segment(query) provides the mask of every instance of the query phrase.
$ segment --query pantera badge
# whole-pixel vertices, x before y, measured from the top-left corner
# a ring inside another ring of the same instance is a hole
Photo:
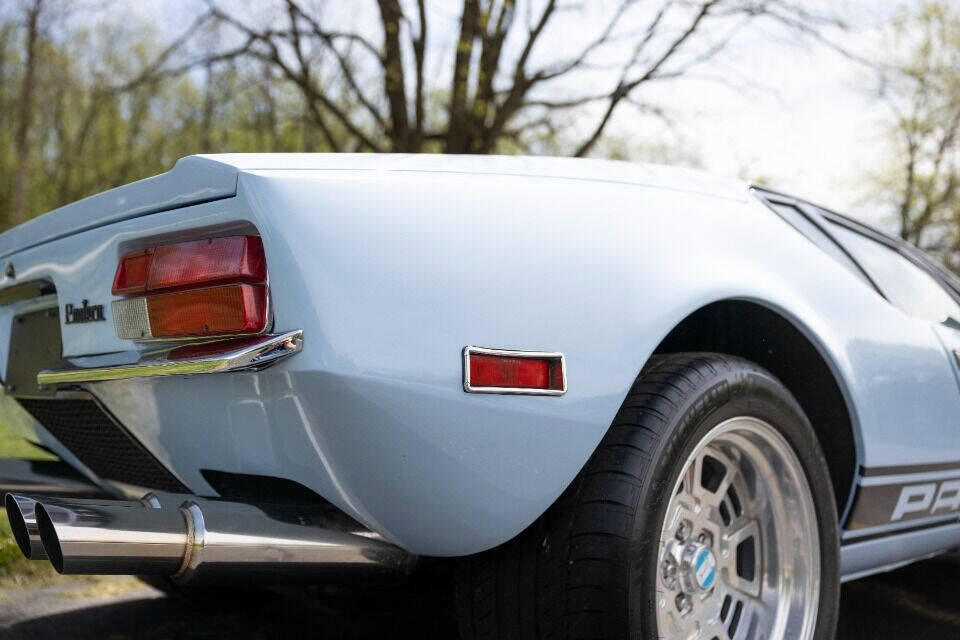
[[[103,305],[89,305],[88,300],[84,299],[82,302],[82,306],[78,307],[71,304],[65,304],[65,324],[79,324],[102,321],[105,321],[104,309]]]

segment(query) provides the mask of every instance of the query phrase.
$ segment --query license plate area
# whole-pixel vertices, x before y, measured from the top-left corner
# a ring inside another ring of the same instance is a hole
[[[40,370],[50,368],[58,364],[62,357],[62,343],[58,307],[50,308],[21,314],[13,318],[7,367],[6,392],[17,397],[48,397],[54,394],[54,390],[41,390],[37,383],[37,374]]]

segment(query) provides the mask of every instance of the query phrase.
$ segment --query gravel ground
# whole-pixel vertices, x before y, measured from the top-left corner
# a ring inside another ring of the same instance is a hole
[[[258,604],[239,600],[232,607],[197,610],[130,579],[105,580],[91,588],[90,582],[63,580],[48,586],[0,594],[0,638],[5,640],[102,639],[117,640],[134,639],[153,640],[230,638],[234,640],[305,637],[324,639],[359,639],[392,637],[456,638],[448,601],[432,596],[391,593],[331,592],[309,596],[272,593]],[[960,638],[960,583],[955,577],[960,569],[960,557],[952,556],[923,562],[897,571],[851,583],[843,588],[841,621],[838,638],[842,640],[878,639],[953,640]]]

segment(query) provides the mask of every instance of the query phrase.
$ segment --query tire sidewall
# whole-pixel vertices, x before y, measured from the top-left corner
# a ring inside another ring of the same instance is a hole
[[[732,371],[719,373],[688,396],[688,401],[674,412],[656,456],[648,468],[636,513],[630,551],[630,592],[629,596],[631,637],[658,639],[657,622],[657,573],[660,535],[670,497],[684,465],[697,446],[714,427],[731,418],[752,417],[768,423],[785,439],[800,462],[812,496],[820,541],[820,589],[815,638],[832,638],[835,629],[839,598],[838,562],[839,547],[836,505],[826,462],[813,430],[803,412],[791,395],[772,375],[756,366],[744,361]]]

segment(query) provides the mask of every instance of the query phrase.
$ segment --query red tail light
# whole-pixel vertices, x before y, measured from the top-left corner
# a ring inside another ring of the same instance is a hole
[[[228,282],[264,283],[266,279],[266,265],[261,239],[255,236],[233,236],[167,245],[130,253],[122,257],[116,272],[112,293],[119,295],[196,287]]]
[[[150,248],[125,255],[119,261],[113,285],[114,295],[149,294],[145,296],[114,301],[112,311],[118,337],[131,339],[172,338],[251,334],[263,332],[267,327],[268,301],[266,265],[261,239],[254,236],[234,236],[181,243]]]
[[[113,295],[145,292],[150,273],[152,256],[146,252],[140,252],[122,257],[117,269],[112,290]]]

